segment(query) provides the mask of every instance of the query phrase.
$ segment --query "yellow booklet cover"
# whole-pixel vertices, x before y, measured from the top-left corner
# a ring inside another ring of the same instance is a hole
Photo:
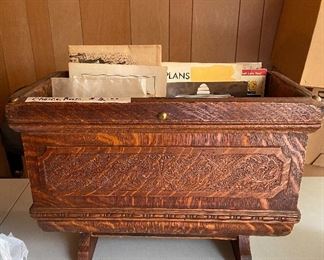
[[[167,82],[218,82],[237,81],[241,79],[242,71],[244,69],[258,69],[262,67],[262,64],[258,62],[252,63],[192,63],[170,62],[163,62],[162,65],[168,67]]]

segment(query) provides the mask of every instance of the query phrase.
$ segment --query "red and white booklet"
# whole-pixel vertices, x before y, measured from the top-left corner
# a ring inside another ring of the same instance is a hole
[[[265,83],[266,81],[267,69],[263,68],[258,68],[260,69],[242,69],[241,80],[242,81],[247,81],[248,83],[248,94],[251,95],[257,95],[264,96]]]

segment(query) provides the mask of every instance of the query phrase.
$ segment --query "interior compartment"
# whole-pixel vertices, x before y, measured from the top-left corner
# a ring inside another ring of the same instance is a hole
[[[277,72],[273,71],[269,71],[266,78],[265,93],[265,97],[312,97],[312,92],[281,74]],[[51,77],[68,77],[69,75],[67,71],[63,71],[61,72],[56,72],[43,79],[36,82],[35,83],[17,90],[9,99],[13,100],[20,97],[52,97]],[[193,94],[198,87],[193,84],[188,88],[188,94]],[[236,86],[240,84],[239,82],[235,82],[232,86]],[[217,93],[217,86],[215,86],[215,92],[213,93]],[[236,95],[238,97],[242,97],[246,95]],[[230,84],[228,83],[224,83],[225,85]],[[176,91],[173,93],[177,93]]]

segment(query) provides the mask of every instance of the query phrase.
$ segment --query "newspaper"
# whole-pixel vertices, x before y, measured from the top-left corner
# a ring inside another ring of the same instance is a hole
[[[159,66],[161,65],[162,57],[162,49],[161,45],[69,45],[69,61],[77,63],[100,63],[109,64],[132,65],[138,65]]]

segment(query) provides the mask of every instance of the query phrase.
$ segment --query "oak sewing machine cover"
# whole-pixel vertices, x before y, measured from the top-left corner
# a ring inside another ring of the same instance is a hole
[[[224,239],[232,240],[237,258],[249,257],[248,235],[271,236],[288,235],[301,217],[297,207],[298,197],[304,162],[307,134],[320,128],[324,108],[310,92],[276,72],[270,72],[267,77],[266,97],[214,99],[176,99],[158,98],[136,99],[124,104],[106,103],[25,102],[26,96],[51,96],[51,77],[40,81],[17,93],[15,98],[7,106],[7,117],[11,127],[21,133],[24,149],[25,167],[31,184],[33,203],[30,212],[44,231],[80,232],[81,236],[78,255],[80,259],[90,259],[93,252],[97,235],[127,235]],[[67,73],[57,73],[50,76],[67,76]]]

